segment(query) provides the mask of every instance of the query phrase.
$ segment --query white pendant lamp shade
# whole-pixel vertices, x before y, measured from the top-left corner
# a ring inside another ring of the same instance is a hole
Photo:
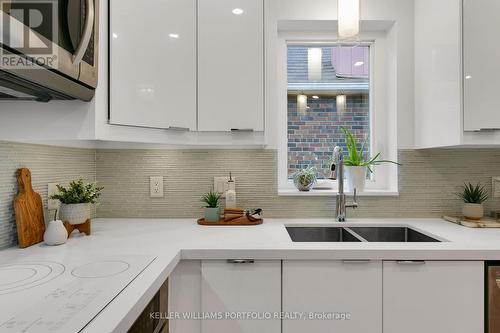
[[[340,39],[351,39],[358,36],[359,34],[360,8],[360,0],[338,0],[338,33]]]
[[[308,79],[311,81],[317,81],[321,80],[322,76],[322,49],[320,48],[309,48],[308,51]]]
[[[307,96],[303,94],[299,94],[297,97],[297,109],[299,113],[304,113],[307,109]]]

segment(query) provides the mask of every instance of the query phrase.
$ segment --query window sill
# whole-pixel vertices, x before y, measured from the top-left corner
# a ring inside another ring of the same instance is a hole
[[[338,193],[336,189],[313,189],[307,192],[297,191],[299,190],[287,188],[285,189],[278,189],[278,196],[285,196],[294,197],[298,196],[309,197],[335,197]],[[395,197],[399,196],[399,191],[379,190],[365,190],[365,191],[357,193],[357,196],[364,197],[371,197],[375,196],[388,197]],[[353,192],[344,192],[348,195],[353,195]]]

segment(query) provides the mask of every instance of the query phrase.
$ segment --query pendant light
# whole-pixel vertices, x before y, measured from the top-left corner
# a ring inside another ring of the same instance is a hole
[[[338,0],[338,33],[339,39],[353,39],[359,35],[360,7],[360,0]]]

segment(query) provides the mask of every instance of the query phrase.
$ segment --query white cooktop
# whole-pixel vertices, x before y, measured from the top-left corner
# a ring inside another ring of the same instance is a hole
[[[0,332],[5,333],[15,332],[32,333],[60,332],[65,333],[79,332],[110,302],[153,261],[156,257],[131,255],[128,256],[90,257],[72,258],[67,261],[58,262],[32,258],[28,261],[20,261],[0,263]]]

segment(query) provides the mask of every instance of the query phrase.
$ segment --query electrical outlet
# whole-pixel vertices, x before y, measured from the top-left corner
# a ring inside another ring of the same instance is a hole
[[[159,198],[164,197],[163,178],[163,176],[151,176],[150,179],[150,197],[153,198]]]
[[[493,197],[496,198],[500,198],[500,177],[493,177],[492,180],[492,189]]]
[[[228,177],[214,177],[214,191],[217,192],[223,196],[228,189],[228,182],[230,178]],[[234,177],[232,177],[233,181],[236,182],[236,178]]]
[[[50,210],[54,210],[59,209],[60,205],[60,201],[59,200],[49,199],[47,201],[47,209]],[[47,197],[49,198],[53,195],[57,194],[58,192],[57,185],[60,185],[57,183],[49,183],[47,193],[48,193]]]

